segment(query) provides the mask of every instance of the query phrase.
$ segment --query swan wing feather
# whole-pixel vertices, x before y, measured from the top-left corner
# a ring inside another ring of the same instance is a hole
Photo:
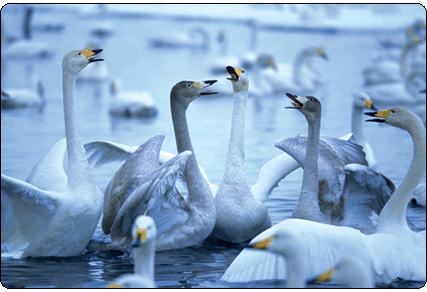
[[[91,142],[84,145],[85,149],[87,153],[87,157],[89,164],[94,164],[95,167],[99,167],[106,163],[110,163],[116,161],[123,161],[127,159],[136,151],[137,147],[133,147],[108,141],[97,141],[95,142]]]

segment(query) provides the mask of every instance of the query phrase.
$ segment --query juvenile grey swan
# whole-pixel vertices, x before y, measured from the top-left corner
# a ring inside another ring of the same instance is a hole
[[[74,87],[77,74],[89,64],[103,59],[92,57],[103,50],[75,50],[65,55],[62,62],[62,77],[65,131],[68,154],[66,187],[63,191],[53,190],[44,190],[32,184],[1,174],[2,218],[2,247],[10,251],[18,249],[25,249],[20,257],[57,256],[76,256],[83,253],[95,229],[101,215],[103,198],[102,193],[97,186],[91,176],[83,145],[81,142],[76,119],[74,99]],[[45,173],[40,173],[32,172],[33,177],[46,177]],[[64,157],[63,152],[60,158],[62,163]],[[46,168],[39,168],[39,171],[46,171]],[[16,245],[11,244],[12,239],[15,243],[20,242]],[[57,164],[62,167],[63,163]]]

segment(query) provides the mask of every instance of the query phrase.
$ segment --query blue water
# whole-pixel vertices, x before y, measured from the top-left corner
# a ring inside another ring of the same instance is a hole
[[[141,120],[129,120],[113,118],[108,115],[109,82],[95,84],[79,83],[76,90],[77,111],[80,133],[84,142],[107,140],[133,146],[140,145],[158,132],[166,135],[162,150],[175,153],[176,149],[169,105],[169,94],[172,86],[182,80],[208,80],[214,77],[209,72],[209,67],[220,51],[214,38],[222,28],[227,33],[228,53],[239,55],[248,50],[251,31],[242,23],[227,23],[180,21],[150,18],[113,17],[108,19],[113,25],[114,35],[100,41],[90,34],[93,18],[80,18],[79,14],[48,10],[39,12],[39,17],[52,15],[66,24],[62,32],[35,32],[34,37],[49,44],[55,54],[51,59],[24,61],[6,60],[2,77],[2,86],[23,86],[29,68],[42,79],[46,94],[46,105],[42,112],[32,109],[1,111],[1,172],[12,177],[25,180],[33,167],[64,134],[61,80],[61,61],[64,54],[71,50],[84,48],[94,39],[104,51],[102,55],[110,71],[111,79],[121,78],[125,90],[145,90],[151,92],[159,108],[159,114],[155,119]],[[272,53],[277,62],[292,61],[298,52],[308,45],[321,45],[328,55],[329,61],[313,60],[313,65],[328,78],[329,82],[312,94],[321,100],[323,109],[321,134],[336,137],[349,133],[352,96],[363,89],[362,70],[371,64],[371,54],[378,49],[375,33],[306,33],[290,31],[260,31],[258,35],[257,51]],[[14,260],[1,259],[1,283],[7,287],[103,287],[120,274],[133,272],[132,262],[127,254],[112,251],[87,253],[79,257]],[[160,287],[218,287],[223,288],[272,287],[285,287],[285,281],[262,281],[254,283],[225,283],[218,280],[245,244],[231,245],[213,242],[206,242],[200,246],[156,253],[156,284]],[[290,104],[286,97],[273,95],[260,98],[250,98],[247,105],[245,170],[249,184],[253,185],[263,164],[283,152],[273,146],[274,140],[306,133],[306,122],[300,113],[283,109]],[[231,96],[218,95],[199,98],[189,106],[187,115],[193,146],[198,159],[213,184],[220,184],[228,148],[232,103]],[[402,130],[377,124],[366,124],[365,136],[373,147],[379,162],[377,170],[388,176],[398,187],[412,158],[412,143],[408,134]],[[297,170],[286,178],[272,194],[266,204],[274,224],[290,217],[300,190],[302,171]],[[203,27],[210,36],[210,47],[206,50],[176,49],[171,50],[150,48],[147,39],[152,36],[166,36],[195,27]],[[19,35],[19,25],[13,21],[22,19],[22,11],[2,9],[2,24],[6,35]],[[113,163],[99,168],[92,168],[93,176],[103,192],[120,163]],[[408,215],[417,231],[425,229],[425,208],[409,206]],[[400,282],[393,287],[420,287],[424,283]],[[316,284],[308,287],[330,287],[334,285]]]

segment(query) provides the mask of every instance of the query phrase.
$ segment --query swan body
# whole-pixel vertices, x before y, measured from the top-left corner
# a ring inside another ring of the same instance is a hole
[[[419,184],[415,189],[412,194],[412,201],[416,204],[421,206],[426,207],[426,182]]]
[[[115,80],[111,86],[111,91],[113,96],[110,102],[109,109],[110,115],[115,116],[131,118],[131,117],[142,118],[148,118],[157,116],[158,112],[158,109],[152,96],[149,92],[120,92],[121,84],[119,80]]]
[[[67,174],[68,178],[66,187],[63,192],[43,190],[29,183],[12,178],[1,174],[1,186],[2,204],[2,210],[7,209],[11,210],[9,214],[4,216],[2,211],[2,225],[4,219],[10,220],[12,228],[2,229],[2,247],[6,247],[10,252],[17,247],[8,245],[8,239],[20,236],[23,242],[27,243],[21,257],[54,256],[73,256],[80,255],[86,247],[95,229],[102,212],[102,194],[90,175],[89,168],[77,128],[74,105],[74,85],[77,74],[90,63],[103,60],[92,57],[102,50],[91,51],[84,50],[82,51],[72,51],[64,56],[62,65],[63,71],[63,82],[64,116],[68,154]]]
[[[267,253],[251,249],[244,249],[232,263],[221,279],[225,281],[242,282],[266,279],[282,279],[288,277],[291,282],[290,273],[296,272],[303,275],[303,279],[308,279],[316,276],[323,272],[325,268],[334,266],[340,261],[352,256],[362,260],[368,264],[372,270],[375,282],[390,283],[398,278],[414,281],[426,281],[426,236],[425,231],[417,233],[410,230],[405,220],[406,208],[413,191],[425,172],[426,166],[426,135],[424,126],[418,116],[404,108],[395,108],[387,110],[368,114],[377,118],[367,121],[384,123],[401,128],[409,132],[413,140],[414,152],[410,167],[401,184],[393,194],[381,211],[375,233],[366,235],[355,229],[344,226],[335,226],[312,221],[297,219],[287,219],[263,232],[250,242],[250,246],[254,248],[271,250],[275,253]],[[301,267],[293,264],[296,260],[306,266]],[[298,252],[294,252],[289,248],[298,248]]]
[[[299,137],[284,139],[275,142],[275,146],[292,156],[303,167],[304,171],[302,190],[292,215],[293,218],[301,218],[329,224],[349,226],[368,231],[375,227],[375,223],[371,219],[372,212],[379,214],[382,208],[394,191],[394,185],[389,179],[366,166],[366,160],[348,164],[342,162],[338,155],[329,149],[319,148],[319,144],[324,144],[319,138],[321,111],[321,104],[315,97],[297,97],[290,94],[286,94],[293,102],[294,107],[302,112],[308,121],[309,128],[306,147],[301,147],[295,142]],[[307,149],[305,154],[303,148]],[[344,141],[337,140],[344,144]]]
[[[157,233],[155,221],[150,216],[140,215],[134,221],[131,233],[132,241],[134,265],[134,273],[120,276],[107,286],[107,288],[156,288],[154,278],[156,237]]]
[[[353,101],[352,112],[351,132],[352,132],[354,138],[358,144],[364,147],[364,151],[366,154],[366,158],[370,167],[374,169],[377,167],[378,163],[376,159],[372,148],[369,143],[365,142],[363,128],[363,112],[364,108],[376,110],[369,96],[365,92],[361,92],[356,94]]]
[[[29,108],[30,107],[42,108],[44,106],[45,102],[43,86],[41,82],[38,82],[37,89],[27,88],[20,88],[8,89],[2,90],[1,97],[1,108],[4,109]]]
[[[315,48],[311,47],[302,50],[295,60],[293,65],[286,63],[281,63],[277,64],[277,71],[270,70],[262,73],[270,83],[275,93],[291,92],[289,91],[305,93],[312,91],[318,85],[325,82],[324,77],[311,66],[311,56],[318,56],[326,60],[327,60],[327,56],[321,48]]]
[[[271,227],[271,220],[268,214],[267,207],[259,201],[254,198],[248,185],[244,171],[244,160],[245,110],[248,94],[249,80],[244,70],[228,66],[227,69],[230,74],[234,92],[234,101],[232,119],[232,123],[228,154],[224,174],[215,197],[216,214],[217,214],[215,226],[212,235],[225,241],[237,243],[245,241],[252,238],[267,228]]]

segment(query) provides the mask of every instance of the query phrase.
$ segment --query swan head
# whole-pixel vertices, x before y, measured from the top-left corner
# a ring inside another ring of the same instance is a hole
[[[409,110],[402,108],[393,108],[389,109],[375,112],[365,113],[365,115],[376,117],[377,118],[366,120],[366,122],[375,122],[386,123],[391,125],[408,131],[410,126],[416,123],[422,123],[419,117],[415,114]]]
[[[258,68],[263,68],[261,69],[268,68],[272,68],[276,71],[278,71],[278,69],[271,54],[266,53],[264,54],[260,54],[257,59],[256,62],[257,69]]]
[[[103,51],[101,48],[96,50],[75,50],[68,53],[64,56],[62,63],[63,70],[67,71],[72,75],[76,75],[90,63],[99,61],[103,61],[103,59],[98,59],[94,56]]]
[[[226,69],[231,76],[231,78],[226,78],[231,81],[233,86],[233,89],[235,93],[241,91],[247,91],[249,87],[249,78],[245,70],[241,68],[234,68],[231,66],[227,66]]]
[[[320,118],[321,110],[321,105],[320,101],[316,98],[312,96],[299,96],[288,93],[285,95],[292,100],[292,105],[284,108],[297,109],[305,116],[308,121],[312,121]]]
[[[210,95],[218,93],[209,90],[201,92],[201,90],[217,82],[217,80],[209,80],[203,81],[198,82],[194,81],[182,81],[178,83],[172,88],[171,93],[171,99],[175,99],[181,103],[185,109],[188,107],[191,102],[199,97],[205,95]]]
[[[353,106],[358,109],[362,110],[365,108],[375,110],[377,110],[374,106],[371,99],[368,94],[364,92],[361,92],[356,95],[355,96],[353,102]]]
[[[137,217],[133,225],[132,230],[132,238],[133,236],[132,246],[133,248],[137,248],[142,246],[148,242],[152,242],[156,239],[157,233],[156,226],[154,221],[151,217],[143,215]]]
[[[326,60],[328,60],[328,58],[324,51],[321,47],[317,47],[315,48],[314,49],[313,54],[314,54]]]

